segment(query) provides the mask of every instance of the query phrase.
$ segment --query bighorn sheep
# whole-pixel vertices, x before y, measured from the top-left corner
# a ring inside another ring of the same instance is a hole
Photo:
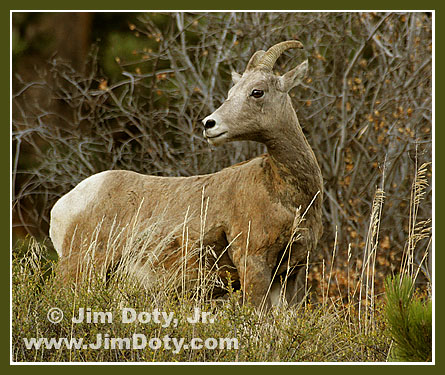
[[[50,236],[59,255],[61,272],[69,278],[76,273],[76,262],[82,262],[79,248],[82,238],[91,237],[100,221],[102,234],[95,234],[96,245],[107,241],[106,230],[118,223],[127,225],[136,221],[140,227],[162,213],[167,219],[160,231],[166,235],[175,227],[180,228],[187,213],[188,240],[202,240],[204,246],[211,246],[219,264],[230,271],[232,280],[239,281],[241,289],[254,305],[275,303],[277,287],[285,274],[287,281],[286,299],[290,300],[295,296],[298,272],[306,262],[307,252],[314,249],[322,233],[322,175],[315,156],[301,129],[288,92],[302,81],[307,71],[307,60],[282,76],[273,75],[273,66],[280,55],[289,48],[304,48],[299,41],[285,41],[271,47],[267,52],[260,50],[252,56],[243,75],[232,73],[234,85],[229,91],[227,99],[217,110],[203,120],[205,137],[212,146],[235,140],[252,140],[264,143],[269,151],[263,155],[212,174],[187,177],[160,177],[143,175],[131,171],[115,170],[98,173],[84,180],[57,202],[51,212]],[[163,251],[181,257],[181,252],[176,251],[182,244],[181,239],[172,241]],[[208,200],[205,228],[199,213],[203,198]],[[102,264],[111,260],[100,254],[100,246],[96,249],[95,262]],[[290,241],[297,228],[299,235]],[[115,250],[114,258],[119,258],[119,250]],[[178,228],[178,239],[183,234]],[[295,219],[299,214],[301,219],[296,223]]]

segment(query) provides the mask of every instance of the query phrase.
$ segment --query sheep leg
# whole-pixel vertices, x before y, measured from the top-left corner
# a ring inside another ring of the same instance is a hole
[[[258,256],[249,256],[246,258],[241,256],[239,262],[234,262],[239,274],[241,289],[243,293],[243,301],[248,302],[257,307],[262,307],[263,304],[267,308],[271,306],[270,297],[268,294],[271,278],[272,271],[264,259]]]
[[[284,274],[275,277],[269,293],[270,294],[271,302],[273,306],[281,306],[282,304],[283,293],[288,306],[294,305],[298,303],[304,299],[305,295],[305,272],[301,271],[305,268],[301,266],[297,266],[292,272],[293,273],[287,276]]]
[[[289,305],[293,305],[297,304],[303,300],[305,296],[305,278],[306,276],[304,271],[303,273],[304,267],[299,265],[294,271],[292,275],[288,277],[286,285],[286,300]]]

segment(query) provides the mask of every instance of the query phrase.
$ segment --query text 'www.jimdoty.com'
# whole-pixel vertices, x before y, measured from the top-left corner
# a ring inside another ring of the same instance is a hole
[[[187,341],[183,338],[171,337],[165,334],[161,337],[152,337],[143,333],[135,333],[127,337],[114,337],[107,333],[98,333],[89,342],[83,337],[57,337],[23,338],[25,346],[28,350],[55,349],[81,350],[116,349],[121,350],[125,349],[140,350],[146,349],[157,350],[170,350],[176,354],[183,350],[198,350],[202,349],[217,350],[238,350],[238,340],[234,338],[216,338],[212,337],[204,338],[194,337]],[[156,309],[150,312],[143,311],[139,312],[132,308],[122,308],[118,316],[110,311],[93,311],[89,308],[79,308],[77,316],[73,315],[71,319],[71,324],[111,324],[117,321],[124,324],[138,323],[142,324],[153,323],[165,328],[170,326],[177,327],[180,320],[176,318],[173,312],[166,312]],[[215,318],[211,313],[195,308],[193,314],[184,320],[189,324],[206,323],[211,324],[215,322]],[[56,307],[50,309],[47,314],[47,319],[54,324],[59,324],[64,318],[63,311]]]

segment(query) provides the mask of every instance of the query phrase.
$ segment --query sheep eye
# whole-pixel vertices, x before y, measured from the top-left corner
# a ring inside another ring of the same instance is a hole
[[[254,89],[251,94],[254,98],[259,98],[263,96],[264,95],[264,91],[262,90]]]

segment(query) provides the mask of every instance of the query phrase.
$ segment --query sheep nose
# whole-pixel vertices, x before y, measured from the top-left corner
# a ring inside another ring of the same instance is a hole
[[[209,119],[205,121],[204,126],[205,129],[209,129],[212,128],[216,125],[216,121],[212,119]]]

